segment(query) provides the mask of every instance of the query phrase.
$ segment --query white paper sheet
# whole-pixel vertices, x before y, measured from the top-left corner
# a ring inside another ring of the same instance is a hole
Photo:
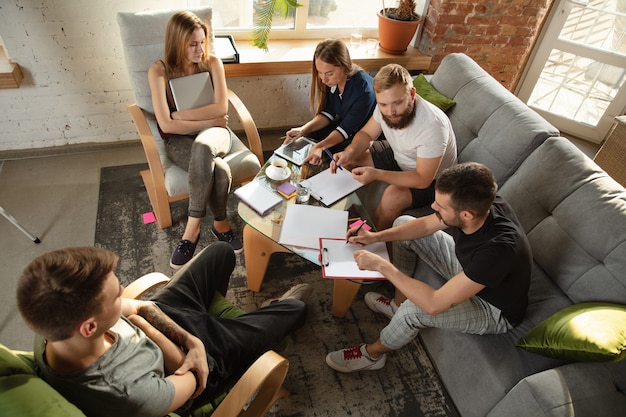
[[[341,170],[337,170],[335,174],[331,173],[330,168],[325,170],[308,179],[311,190],[311,195],[326,206],[330,206],[342,198],[362,187],[363,184],[354,179],[349,171],[345,169]]]
[[[347,211],[333,209],[322,207],[299,204],[290,204],[287,208],[284,220],[282,225],[279,239],[279,243],[285,245],[290,245],[315,249],[319,249],[319,239],[323,237],[326,238],[345,238],[347,230],[348,215]]]

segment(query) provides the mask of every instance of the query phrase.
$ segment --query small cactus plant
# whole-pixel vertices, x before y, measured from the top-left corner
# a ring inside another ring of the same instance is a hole
[[[385,8],[384,0],[383,1],[383,9],[381,14],[386,17],[390,19],[398,20],[403,21],[414,21],[419,19],[420,17],[415,11],[416,5],[415,0],[399,0],[398,6],[394,8]]]

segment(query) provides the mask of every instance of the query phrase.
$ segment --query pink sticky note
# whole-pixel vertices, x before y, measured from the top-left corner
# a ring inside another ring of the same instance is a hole
[[[151,223],[156,222],[156,218],[153,212],[148,212],[143,214],[143,220],[144,224],[148,224]]]
[[[362,221],[364,220],[360,219],[349,225],[349,227],[350,229],[357,228],[364,222]],[[363,227],[363,229],[370,231],[371,229],[370,225],[366,223]]]

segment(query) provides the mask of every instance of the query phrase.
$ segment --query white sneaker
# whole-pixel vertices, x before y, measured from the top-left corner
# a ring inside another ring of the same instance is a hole
[[[364,298],[366,304],[369,308],[375,312],[380,313],[391,319],[393,315],[394,315],[398,308],[398,307],[394,301],[395,300],[389,299],[378,293],[374,292],[367,292]]]
[[[369,356],[365,348],[366,344],[362,344],[352,348],[331,352],[326,357],[326,363],[335,370],[341,372],[352,372],[370,370],[377,370],[383,368],[386,362],[386,355],[384,354],[377,359],[374,359]]]

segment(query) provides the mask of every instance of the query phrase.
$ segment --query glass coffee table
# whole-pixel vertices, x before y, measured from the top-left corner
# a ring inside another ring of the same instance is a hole
[[[256,292],[260,291],[271,254],[281,252],[294,253],[314,264],[320,266],[320,250],[278,244],[283,218],[289,204],[295,204],[295,196],[290,199],[285,200],[265,216],[260,215],[246,204],[240,201],[238,205],[238,213],[245,223],[243,231],[243,242],[248,288]],[[327,281],[333,281],[333,295],[332,314],[336,317],[344,317],[352,303],[363,281],[355,280],[335,279]],[[349,212],[348,217],[366,219],[371,224],[371,217],[355,191],[328,208],[338,210],[345,210]],[[253,181],[262,181],[266,186],[275,189],[279,184],[265,176],[265,168],[271,164],[273,155],[261,169]],[[289,163],[289,167],[292,171],[292,181],[300,175],[300,167]],[[315,205],[320,205],[312,196],[308,204]]]

